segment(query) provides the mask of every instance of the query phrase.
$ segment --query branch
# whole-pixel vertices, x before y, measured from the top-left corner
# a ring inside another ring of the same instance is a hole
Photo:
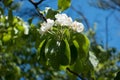
[[[35,2],[32,0],[28,0],[36,7],[44,1],[45,0],[40,0],[39,2]]]
[[[44,0],[40,0],[39,2],[34,2],[33,0],[29,0],[34,6],[37,11],[38,12],[40,17],[45,21],[47,22],[47,21],[44,15],[41,13],[39,7],[38,9],[38,5],[42,3]]]
[[[67,70],[71,73],[78,77],[82,80],[85,80],[82,76],[75,72],[71,70],[67,67],[66,70]]]

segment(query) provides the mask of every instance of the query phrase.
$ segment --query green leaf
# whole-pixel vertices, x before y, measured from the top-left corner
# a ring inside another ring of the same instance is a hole
[[[45,49],[45,57],[46,55],[48,65],[51,65],[54,69],[58,70],[60,65],[60,64],[57,57],[58,57],[58,52],[57,54],[58,46],[56,45],[56,41],[53,39],[49,39],[46,44]]]
[[[67,58],[70,64],[71,61],[71,58],[70,47],[68,42],[67,39],[64,40],[65,44],[65,55]],[[62,47],[61,46],[61,48],[62,48]]]
[[[46,15],[46,18],[55,19],[55,15],[60,12],[50,9],[49,9]]]
[[[120,78],[120,71],[119,71],[114,79],[115,80],[119,80]]]
[[[88,55],[89,49],[89,43],[90,45],[89,40],[85,35],[78,33],[74,33],[76,34],[72,34],[74,35],[73,38],[73,42],[76,47],[78,51],[78,55],[80,59],[88,57],[89,53]]]
[[[77,58],[76,62],[72,65],[70,67],[71,70],[79,74],[82,74],[86,77],[91,74],[93,70],[93,66],[91,64],[89,60],[86,60]],[[74,78],[72,80],[74,79],[78,76],[72,75],[69,76],[72,78]]]
[[[6,42],[10,41],[11,37],[11,34],[4,34],[3,39],[4,42]]]
[[[70,46],[71,56],[71,64],[70,62],[71,65],[74,64],[77,58],[78,54],[77,49],[74,44]]]
[[[78,73],[78,74],[81,73],[85,75],[89,73],[90,70],[92,70],[92,66],[89,60],[88,56],[90,55],[88,54],[89,48],[89,42],[88,38],[84,35],[79,33],[74,33],[73,36],[73,40],[72,38],[73,42],[73,46],[72,44],[74,50],[76,53],[74,56],[76,57],[71,57],[71,61],[74,60],[73,62],[75,63],[70,66],[71,70],[72,70]],[[75,76],[70,77],[74,79],[77,77]],[[71,55],[73,55],[72,53]]]
[[[45,40],[41,41],[41,42],[38,49],[38,60],[40,60],[41,64],[46,64],[45,51],[46,40]]]
[[[66,39],[64,40],[58,41],[54,39],[49,39],[47,42],[45,50],[45,54],[48,61],[48,65],[49,64],[56,69],[59,69],[60,65],[65,65],[63,66],[70,64],[71,57],[70,56],[70,48],[68,43]]]
[[[13,14],[11,8],[8,13],[8,20],[10,25],[14,24],[13,23]]]
[[[75,63],[71,68],[76,72],[79,73],[85,70],[84,66],[85,62],[86,61],[80,60],[78,57]]]
[[[70,7],[71,4],[71,0],[58,0],[58,8],[62,11],[63,11]]]
[[[43,45],[44,44],[46,40],[45,40],[41,41],[41,42],[38,49],[39,53],[42,49]]]
[[[16,27],[19,31],[24,32],[24,27],[20,25],[17,25]]]
[[[71,40],[71,35],[69,29],[67,28],[68,29],[64,29],[64,33],[66,38],[68,41]]]

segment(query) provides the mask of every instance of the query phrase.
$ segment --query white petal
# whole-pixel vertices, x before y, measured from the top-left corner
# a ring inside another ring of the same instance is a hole
[[[58,24],[62,26],[71,26],[72,22],[72,18],[67,16],[66,14],[57,14],[55,15],[56,21],[55,20],[56,24]]]
[[[47,22],[43,22],[41,25],[40,32],[42,34],[51,28],[54,24],[54,20],[48,19],[47,18]]]
[[[77,32],[82,32],[84,29],[84,25],[81,23],[79,23],[77,27]]]
[[[75,21],[72,23],[72,29],[79,33],[80,31],[81,33],[84,29],[84,25],[82,23]]]
[[[28,23],[25,22],[23,25],[24,29],[24,34],[27,35],[29,34],[29,29],[30,25],[29,27]]]

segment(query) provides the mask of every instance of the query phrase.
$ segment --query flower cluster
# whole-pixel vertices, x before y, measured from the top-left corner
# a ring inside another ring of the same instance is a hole
[[[69,18],[66,14],[57,14],[55,15],[56,21],[55,20],[56,24],[58,24],[62,26],[70,26],[72,24],[72,20],[70,16]]]
[[[81,23],[76,21],[72,21],[72,18],[67,16],[66,14],[56,14],[55,16],[56,20],[55,21],[50,19],[47,19],[47,22],[43,22],[41,25],[40,30],[41,35],[42,34],[47,31],[51,29],[54,25],[57,26],[58,25],[62,26],[66,26],[71,29],[79,33],[83,31],[84,29],[84,25]]]
[[[54,20],[48,19],[46,20],[48,21],[41,24],[40,32],[41,34],[45,32],[51,28],[54,24]]]

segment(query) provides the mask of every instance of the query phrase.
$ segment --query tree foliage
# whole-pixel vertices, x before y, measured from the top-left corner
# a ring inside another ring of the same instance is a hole
[[[101,45],[97,44],[95,37],[94,39],[95,34],[93,30],[89,30],[86,34],[84,33],[80,33],[74,30],[69,26],[57,24],[53,25],[53,26],[50,30],[46,30],[46,32],[42,34],[41,35],[39,31],[41,27],[42,29],[42,25],[46,24],[45,22],[41,23],[41,22],[37,25],[32,24],[32,20],[29,20],[28,23],[24,21],[19,17],[14,15],[13,12],[14,8],[13,7],[13,2],[15,1],[11,0],[7,1],[8,0],[2,0],[0,3],[3,7],[0,7],[0,79],[3,80],[11,80],[15,79],[16,80],[23,79],[28,80],[26,79],[33,80],[41,79],[48,80],[59,80],[63,79],[70,80],[76,79],[77,77],[83,79],[93,79],[97,80],[112,79],[115,77],[115,72],[117,72],[118,68],[115,63],[118,61],[118,56],[115,55],[115,50],[114,48],[106,50],[103,49]],[[52,20],[56,21],[56,19],[55,15],[60,12],[65,10],[70,7],[71,1],[72,0],[58,0],[58,10],[55,10],[49,9],[46,14],[44,10],[43,13],[45,13],[45,18],[54,19]],[[68,19],[70,19],[69,16]]]

